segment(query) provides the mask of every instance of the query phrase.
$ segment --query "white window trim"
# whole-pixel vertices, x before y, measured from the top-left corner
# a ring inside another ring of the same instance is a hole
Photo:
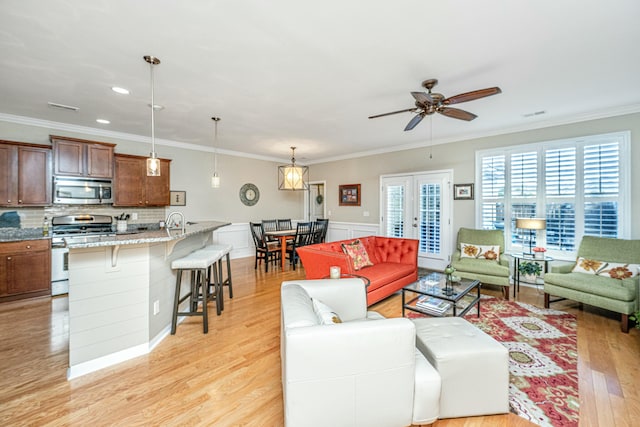
[[[476,228],[482,228],[482,158],[490,156],[505,155],[505,166],[509,171],[511,155],[515,153],[536,150],[540,153],[552,148],[560,148],[570,146],[578,148],[578,152],[582,154],[582,147],[615,139],[620,141],[620,185],[619,210],[620,215],[618,224],[619,238],[629,239],[631,234],[631,154],[630,150],[631,132],[627,131],[616,132],[571,138],[516,145],[476,151],[476,192],[475,217]],[[505,213],[504,229],[506,252],[521,252],[523,248],[519,245],[513,245],[510,238],[511,232],[510,220]],[[581,240],[583,236],[583,228],[576,229],[576,244],[574,252],[561,252],[548,254],[558,259],[574,260]],[[504,201],[505,209],[512,204],[510,188],[511,182],[509,174],[505,178],[505,196]],[[538,189],[543,188],[540,184],[544,178],[542,156],[538,156]],[[540,207],[546,196],[538,190],[535,204]],[[584,201],[583,194],[576,194],[574,199],[576,203]],[[576,173],[582,173],[582,161],[576,163]],[[576,224],[583,222],[583,218],[576,218]],[[583,184],[579,183],[578,188],[582,189]]]

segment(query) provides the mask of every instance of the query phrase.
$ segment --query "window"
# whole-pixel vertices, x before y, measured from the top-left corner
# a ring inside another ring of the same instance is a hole
[[[530,236],[528,231],[515,228],[515,218],[530,217],[546,217],[546,229],[533,234],[533,243],[547,248],[551,254],[561,258],[569,258],[574,256],[582,236],[586,235],[617,238],[628,238],[630,215],[629,151],[630,132],[621,132],[575,139],[523,145],[477,152],[478,181],[477,227],[485,229],[505,229],[506,250],[518,251],[528,244]]]

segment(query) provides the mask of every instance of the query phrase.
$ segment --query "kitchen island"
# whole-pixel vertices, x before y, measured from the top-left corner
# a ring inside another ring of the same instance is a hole
[[[175,283],[175,274],[171,268],[171,262],[211,243],[213,231],[230,224],[213,220],[187,224],[185,229],[168,229],[117,234],[113,236],[74,237],[65,239],[69,252],[69,366],[67,377],[71,379],[150,352],[170,332]]]

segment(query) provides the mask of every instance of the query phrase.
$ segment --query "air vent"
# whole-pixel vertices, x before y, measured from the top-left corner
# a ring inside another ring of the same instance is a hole
[[[72,111],[78,111],[79,109],[79,107],[72,106],[56,103],[52,102],[48,102],[48,106],[53,108],[57,108]]]
[[[527,118],[536,116],[545,114],[546,112],[545,110],[541,110],[535,112],[523,114],[523,117]]]

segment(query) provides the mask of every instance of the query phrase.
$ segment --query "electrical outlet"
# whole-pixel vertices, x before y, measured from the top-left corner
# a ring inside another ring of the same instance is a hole
[[[135,212],[131,214],[131,219],[133,220],[137,220],[138,218],[138,214]]]
[[[368,211],[363,211],[363,215],[364,217],[368,217],[370,216],[370,212]]]
[[[154,301],[153,309],[153,313],[154,315],[158,315],[160,311],[160,307],[159,300],[155,300],[157,301]]]

